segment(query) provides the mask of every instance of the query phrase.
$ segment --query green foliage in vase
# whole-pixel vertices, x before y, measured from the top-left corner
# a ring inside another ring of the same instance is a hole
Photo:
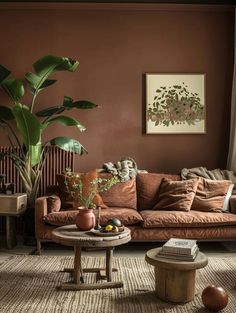
[[[167,87],[163,86],[156,90],[156,94],[153,100],[153,104],[148,104],[147,113],[147,120],[155,123],[155,126],[162,125],[167,127],[171,125],[180,124],[188,124],[189,126],[193,125],[197,122],[204,119],[205,113],[205,109],[201,102],[198,94],[193,92],[188,91],[187,87],[183,82],[182,85],[175,85]]]
[[[94,203],[93,202],[95,195],[101,192],[109,190],[112,186],[120,182],[119,178],[116,176],[107,179],[105,178],[98,178],[94,179],[90,182],[91,188],[90,186],[89,190],[84,190],[83,183],[80,175],[76,173],[71,172],[71,169],[67,168],[65,175],[66,173],[65,183],[67,190],[67,192],[71,195],[75,202],[79,202],[83,207],[88,208],[96,208],[96,204]]]
[[[91,109],[97,107],[97,105],[86,100],[78,100],[74,101],[71,97],[64,96],[62,104],[51,106],[51,100],[49,99],[50,106],[42,110],[38,110],[36,102],[37,96],[43,91],[57,82],[49,77],[59,71],[66,71],[73,72],[77,69],[79,62],[70,58],[49,55],[41,58],[33,64],[34,72],[26,72],[24,81],[9,77],[11,73],[8,69],[0,64],[0,88],[11,98],[12,106],[0,105],[0,126],[5,132],[13,149],[13,153],[1,153],[0,158],[8,157],[13,160],[22,180],[24,189],[28,197],[28,205],[33,206],[37,195],[43,167],[46,157],[46,146],[55,145],[64,150],[82,155],[86,150],[79,141],[68,137],[59,137],[53,138],[46,142],[42,143],[42,135],[51,124],[59,124],[63,126],[76,127],[80,132],[85,131],[85,127],[75,118],[63,113],[68,113],[74,109]],[[31,99],[29,103],[25,103],[24,96],[27,90],[31,93]],[[20,148],[20,156],[17,152],[18,147]]]

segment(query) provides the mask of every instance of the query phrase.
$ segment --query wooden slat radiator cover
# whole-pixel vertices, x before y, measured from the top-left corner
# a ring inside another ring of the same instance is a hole
[[[56,184],[56,173],[62,173],[66,168],[70,168],[74,171],[74,162],[75,158],[73,153],[62,150],[55,146],[47,147],[46,154],[46,159],[43,170],[41,182],[40,183],[38,196],[45,195],[47,186]],[[5,179],[5,183],[15,183],[15,192],[23,192],[22,184],[20,178],[19,174],[17,170],[14,165],[13,161],[10,158],[6,157],[2,160],[0,160],[0,174],[6,175]],[[0,152],[13,152],[13,147],[0,146]],[[0,217],[0,230],[3,230],[5,227],[3,220]],[[19,154],[19,148],[14,148],[14,153]]]

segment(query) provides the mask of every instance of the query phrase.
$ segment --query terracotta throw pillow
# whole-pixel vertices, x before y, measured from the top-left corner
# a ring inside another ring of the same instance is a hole
[[[109,208],[114,207],[137,209],[137,200],[136,183],[135,179],[131,179],[125,182],[120,182],[112,186],[109,190],[101,192],[100,194],[103,200],[103,201]],[[105,173],[100,173],[99,176],[101,178],[111,178],[112,176],[111,174]]]
[[[193,210],[205,212],[222,212],[223,210],[225,199],[232,182],[228,180],[212,180],[201,178],[200,178],[196,194],[192,204],[191,210]]]
[[[137,178],[136,176],[137,192],[138,197],[137,198],[138,210],[142,211],[145,210],[151,210],[157,202],[158,196],[158,192],[163,178],[167,178],[173,181],[177,181],[181,180],[179,175],[174,175],[163,173],[138,173]]]
[[[57,181],[59,185],[59,187],[62,193],[62,196],[63,200],[67,203],[73,201],[73,198],[68,191],[67,187],[65,183],[66,179],[68,183],[68,189],[73,188],[74,180],[74,178],[63,174],[58,174],[57,177]],[[98,178],[98,174],[96,170],[96,169],[83,174],[77,173],[80,175],[83,186],[83,195],[88,197],[89,189],[91,189],[91,181],[97,178]],[[93,202],[96,206],[100,206],[102,208],[107,208],[107,207],[104,203],[101,196],[97,193],[94,197]],[[78,207],[82,205],[81,204],[79,200],[78,201],[74,201],[74,207]],[[97,185],[93,185],[93,188],[97,189]]]
[[[48,213],[59,212],[61,207],[61,201],[59,197],[55,195],[53,195],[48,197],[47,198],[47,203]]]
[[[163,177],[161,184],[158,195],[157,203],[153,208],[153,210],[163,210],[186,211],[190,211],[191,207],[197,188],[198,184],[198,179],[191,179],[183,181],[173,181]]]

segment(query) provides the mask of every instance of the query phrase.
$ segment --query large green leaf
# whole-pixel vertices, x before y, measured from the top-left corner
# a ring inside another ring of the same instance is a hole
[[[24,143],[29,151],[29,147],[37,145],[40,141],[41,135],[41,127],[40,123],[36,117],[27,109],[23,106],[23,105],[19,104],[14,106],[12,110],[16,120],[17,126]]]
[[[45,56],[34,63],[33,65],[35,72],[35,74],[30,72],[25,75],[26,80],[27,80],[31,87],[33,91],[33,92],[37,94],[40,90],[41,89],[46,87],[50,85],[56,81],[51,82],[53,81],[48,80],[48,77],[56,71],[60,71],[64,70],[67,71],[71,71],[73,72],[78,67],[79,63],[78,61],[63,57],[52,56],[48,55],[49,56]]]
[[[0,82],[1,84],[4,80],[5,79],[9,76],[11,72],[3,66],[1,64],[0,67]]]
[[[81,155],[88,152],[87,151],[84,147],[83,147],[79,141],[66,137],[57,137],[51,140],[50,139],[50,144],[53,145],[55,145],[64,150],[67,151]]]
[[[5,106],[0,106],[0,120],[10,120],[14,119],[14,116],[11,109],[9,107]]]
[[[40,162],[40,158],[42,150],[42,148],[41,143],[36,144],[38,145],[30,145],[29,148],[30,163],[32,167],[36,165]]]
[[[53,106],[55,107],[51,107],[40,111],[36,113],[36,116],[41,117],[49,117],[53,115],[62,113],[65,109],[63,106]]]
[[[42,76],[46,74],[50,71],[54,71],[55,70],[59,71],[64,70],[71,71],[75,71],[79,64],[79,62],[75,60],[71,59],[67,57],[61,57],[49,55],[43,57],[34,63],[33,66],[35,71],[38,75]]]
[[[81,131],[85,131],[86,129],[79,121],[74,118],[62,115],[60,116],[59,116],[52,118],[45,123],[43,123],[47,125],[47,126],[53,123],[58,123],[64,126],[76,126]]]
[[[15,102],[19,102],[19,100],[23,97],[24,93],[24,88],[23,84],[20,80],[14,79],[5,79],[2,83],[1,85],[2,87],[8,94],[12,99]]]

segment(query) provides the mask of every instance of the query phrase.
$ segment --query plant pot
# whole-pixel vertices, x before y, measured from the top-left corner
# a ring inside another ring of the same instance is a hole
[[[76,218],[76,224],[79,229],[79,230],[86,231],[90,230],[95,227],[96,222],[94,212],[93,214],[93,209],[88,209],[81,207],[79,208],[79,212]]]

